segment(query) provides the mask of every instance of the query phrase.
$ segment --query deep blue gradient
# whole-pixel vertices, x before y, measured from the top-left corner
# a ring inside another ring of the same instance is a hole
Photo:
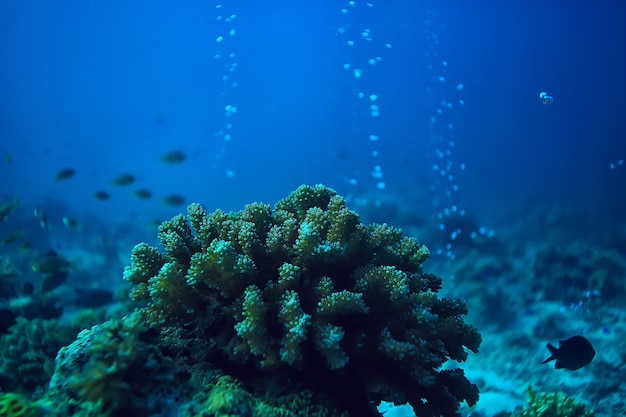
[[[184,207],[167,207],[158,201],[172,192],[213,208],[236,209],[256,199],[272,203],[302,183],[323,183],[353,196],[375,193],[412,204],[420,200],[424,218],[439,210],[433,202],[454,182],[460,188],[445,204],[459,204],[488,224],[490,212],[522,202],[541,205],[564,204],[609,224],[626,218],[626,165],[609,168],[626,156],[626,128],[624,122],[626,87],[624,2],[466,1],[444,2],[377,0],[372,8],[359,1],[353,8],[347,1],[290,2],[225,1],[219,10],[216,2],[194,1],[93,1],[30,2],[8,1],[0,2],[0,150],[11,155],[13,163],[1,163],[0,193],[5,201],[15,195],[29,205],[58,201],[75,217],[95,216],[103,222],[128,221],[147,222],[183,211]],[[434,150],[444,143],[455,179],[445,186],[430,165],[437,162]],[[452,110],[444,112],[438,125],[454,124],[452,130],[428,127],[442,99],[455,103]],[[183,165],[166,165],[159,158],[170,150],[181,150],[189,157]],[[139,178],[131,188],[112,187],[111,179],[124,171]],[[139,201],[131,196],[132,189],[146,186],[156,194],[153,200]],[[75,179],[55,183],[54,174],[65,166],[78,170]],[[368,95],[377,93],[380,117],[370,117]],[[386,188],[379,190],[371,173],[379,165]],[[94,201],[92,194],[102,188],[113,196],[106,202]],[[537,95],[546,90],[556,98],[551,105],[543,105]],[[229,104],[238,108],[231,116],[224,115]],[[353,68],[363,69],[362,78],[353,77]],[[367,139],[371,133],[381,137],[376,143]],[[377,56],[381,59],[373,66],[366,61]],[[360,34],[369,28],[372,41]]]

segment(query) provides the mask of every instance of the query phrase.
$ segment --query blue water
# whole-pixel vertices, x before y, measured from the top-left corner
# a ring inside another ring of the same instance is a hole
[[[213,209],[235,210],[252,201],[275,202],[303,183],[323,183],[354,199],[370,195],[402,201],[433,222],[447,208],[464,209],[490,228],[489,214],[517,202],[570,207],[609,225],[626,218],[626,166],[618,163],[626,157],[626,129],[623,119],[626,91],[624,50],[626,5],[622,2],[554,2],[536,1],[430,2],[378,0],[370,7],[364,2],[330,1],[308,2],[102,1],[0,2],[0,150],[13,161],[0,163],[0,193],[4,202],[17,195],[24,207],[48,205],[53,223],[59,224],[62,214],[102,222],[144,224],[176,214],[185,208],[165,206],[159,200],[174,192]],[[123,171],[134,174],[138,179],[131,187],[114,187],[110,181]],[[184,152],[188,159],[180,165],[163,164],[161,156],[174,149]],[[136,188],[150,188],[156,197],[142,202],[131,195]],[[60,182],[53,179],[64,166],[76,169],[76,177]],[[95,190],[108,190],[112,199],[103,203],[92,198]],[[538,98],[542,90],[554,96],[554,103],[545,106]],[[380,116],[372,117],[371,104],[379,106]]]

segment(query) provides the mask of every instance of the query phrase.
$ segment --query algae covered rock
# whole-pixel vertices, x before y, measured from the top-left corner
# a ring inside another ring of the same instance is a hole
[[[141,242],[135,247],[123,278],[132,285],[131,297],[144,304],[139,311],[142,323],[159,332],[161,342],[182,361],[211,363],[257,392],[279,389],[282,396],[308,389],[332,400],[338,408],[354,416],[379,415],[375,407],[381,400],[411,404],[419,416],[456,416],[460,401],[474,405],[478,398],[478,388],[469,382],[460,368],[442,370],[442,365],[450,360],[461,362],[467,358],[468,350],[477,352],[481,339],[476,329],[463,321],[467,311],[463,301],[440,298],[441,278],[423,271],[422,264],[428,257],[428,250],[414,238],[404,236],[402,231],[384,224],[363,225],[357,214],[347,208],[345,200],[328,187],[318,186],[302,186],[273,207],[258,203],[249,205],[239,212],[227,213],[219,210],[209,214],[198,204],[190,204],[187,216],[179,215],[159,226],[159,239],[164,251]]]
[[[576,401],[573,397],[569,396],[562,392],[558,392],[542,393],[536,394],[530,385],[528,389],[529,397],[529,402],[522,408],[517,410],[511,414],[511,417],[593,417],[594,413],[583,404]]]

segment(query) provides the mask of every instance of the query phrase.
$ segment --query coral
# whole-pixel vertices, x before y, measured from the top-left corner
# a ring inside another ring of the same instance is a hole
[[[52,403],[62,414],[70,414],[70,407],[76,415],[107,415],[127,409],[131,396],[130,378],[127,374],[139,356],[144,353],[138,337],[144,329],[137,314],[132,314],[120,320],[114,319],[80,332],[76,340],[71,344],[60,349],[56,358],[56,368],[50,382],[50,389],[43,401],[48,404]],[[63,413],[63,405],[69,408]]]
[[[59,324],[57,321],[36,319],[28,320],[18,316],[17,322],[11,329],[10,333],[0,336],[0,374],[9,386],[0,387],[4,389],[18,392],[39,394],[43,391],[51,376],[54,368],[54,360],[58,350],[63,346],[72,342],[81,328],[76,325]]]
[[[563,247],[552,247],[544,249],[538,253],[533,267],[532,288],[535,293],[542,292],[545,298],[557,300],[568,303],[575,303],[581,300],[585,292],[591,292],[605,301],[619,297],[623,297],[626,293],[626,285],[622,278],[626,273],[626,257],[616,249],[603,247],[584,241],[574,241]]]
[[[0,299],[9,299],[18,295],[20,273],[12,263],[9,257],[5,256],[0,256]]]
[[[298,395],[278,396],[271,398],[267,398],[256,396],[247,391],[239,382],[228,376],[219,376],[216,381],[207,385],[206,389],[195,394],[192,401],[181,407],[180,417],[212,416],[217,417],[296,417],[300,416],[315,417],[348,417],[347,415],[328,408],[326,404],[320,404],[311,393],[305,391]]]
[[[438,298],[442,279],[422,271],[422,263],[428,258],[428,250],[414,238],[403,236],[402,231],[384,224],[366,225],[360,223],[359,216],[347,208],[344,199],[327,187],[318,185],[314,187],[302,186],[272,208],[267,204],[253,203],[239,212],[228,213],[218,210],[210,214],[197,204],[190,204],[187,217],[179,215],[159,226],[159,237],[164,253],[142,242],[133,249],[130,266],[125,268],[124,277],[132,286],[131,297],[145,305],[138,311],[145,323],[165,336],[175,329],[180,338],[207,340],[198,352],[191,342],[182,355],[210,360],[227,369],[241,381],[262,390],[281,381],[295,393],[304,387],[333,399],[351,415],[379,415],[374,406],[382,400],[411,404],[419,415],[456,416],[460,401],[473,405],[478,399],[478,388],[469,382],[461,369],[440,370],[448,360],[465,361],[469,350],[477,352],[481,339],[476,329],[461,319],[467,312],[463,301]]]
[[[510,417],[593,417],[594,413],[588,409],[584,404],[576,402],[573,398],[561,392],[551,393],[545,393],[535,394],[531,386],[528,387],[529,398],[528,404],[521,409],[513,412]]]
[[[0,395],[0,417],[35,417],[41,415],[41,410],[35,403],[16,393],[5,393]]]

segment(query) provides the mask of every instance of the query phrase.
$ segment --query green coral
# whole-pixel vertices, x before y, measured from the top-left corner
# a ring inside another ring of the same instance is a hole
[[[528,387],[529,401],[522,409],[514,411],[510,417],[593,417],[594,413],[590,410],[586,408],[584,404],[576,402],[575,399],[562,392],[536,394],[533,390],[531,386]]]
[[[39,319],[27,320],[18,316],[17,321],[9,333],[0,336],[0,373],[9,378],[14,385],[11,390],[16,392],[33,394],[36,396],[41,395],[53,373],[55,356],[61,347],[72,342],[81,329],[80,322],[72,325],[61,324],[54,320],[43,320]]]
[[[476,404],[478,388],[468,381],[461,370],[440,370],[447,360],[464,361],[468,350],[477,352],[481,339],[476,329],[464,322],[461,316],[467,313],[463,301],[437,298],[442,279],[422,271],[422,263],[428,258],[428,250],[413,238],[404,236],[401,230],[385,225],[362,225],[357,214],[347,208],[345,200],[326,186],[302,186],[274,207],[258,203],[248,205],[241,212],[227,213],[219,210],[209,214],[198,204],[189,205],[187,217],[179,215],[159,227],[159,238],[165,253],[142,243],[135,247],[123,277],[133,286],[130,296],[146,305],[139,311],[145,322],[165,335],[178,327],[181,337],[207,339],[210,350],[188,355],[228,357],[242,379],[253,378],[257,386],[270,378],[294,381],[333,397],[346,410],[355,415],[378,415],[374,405],[383,400],[410,403],[419,415],[456,416],[459,403]]]
[[[15,393],[4,393],[0,395],[0,417],[36,417],[41,415],[41,410],[35,402],[31,401],[19,394]]]
[[[296,396],[292,395],[271,397],[254,395],[248,391],[238,381],[228,376],[221,376],[214,382],[208,384],[207,389],[199,392],[194,395],[193,401],[183,407],[180,413],[181,417],[197,417],[202,416],[225,417],[296,417],[300,416],[315,417],[349,417],[344,413],[328,408],[326,404],[320,404],[309,392],[305,391]]]
[[[131,383],[133,379],[130,369],[135,366],[138,359],[148,362],[143,345],[138,338],[145,329],[138,314],[134,313],[120,319],[112,319],[81,332],[73,343],[60,349],[57,355],[55,372],[50,382],[50,389],[41,401],[47,408],[62,414],[72,413],[78,416],[106,416],[128,411],[134,387]]]

